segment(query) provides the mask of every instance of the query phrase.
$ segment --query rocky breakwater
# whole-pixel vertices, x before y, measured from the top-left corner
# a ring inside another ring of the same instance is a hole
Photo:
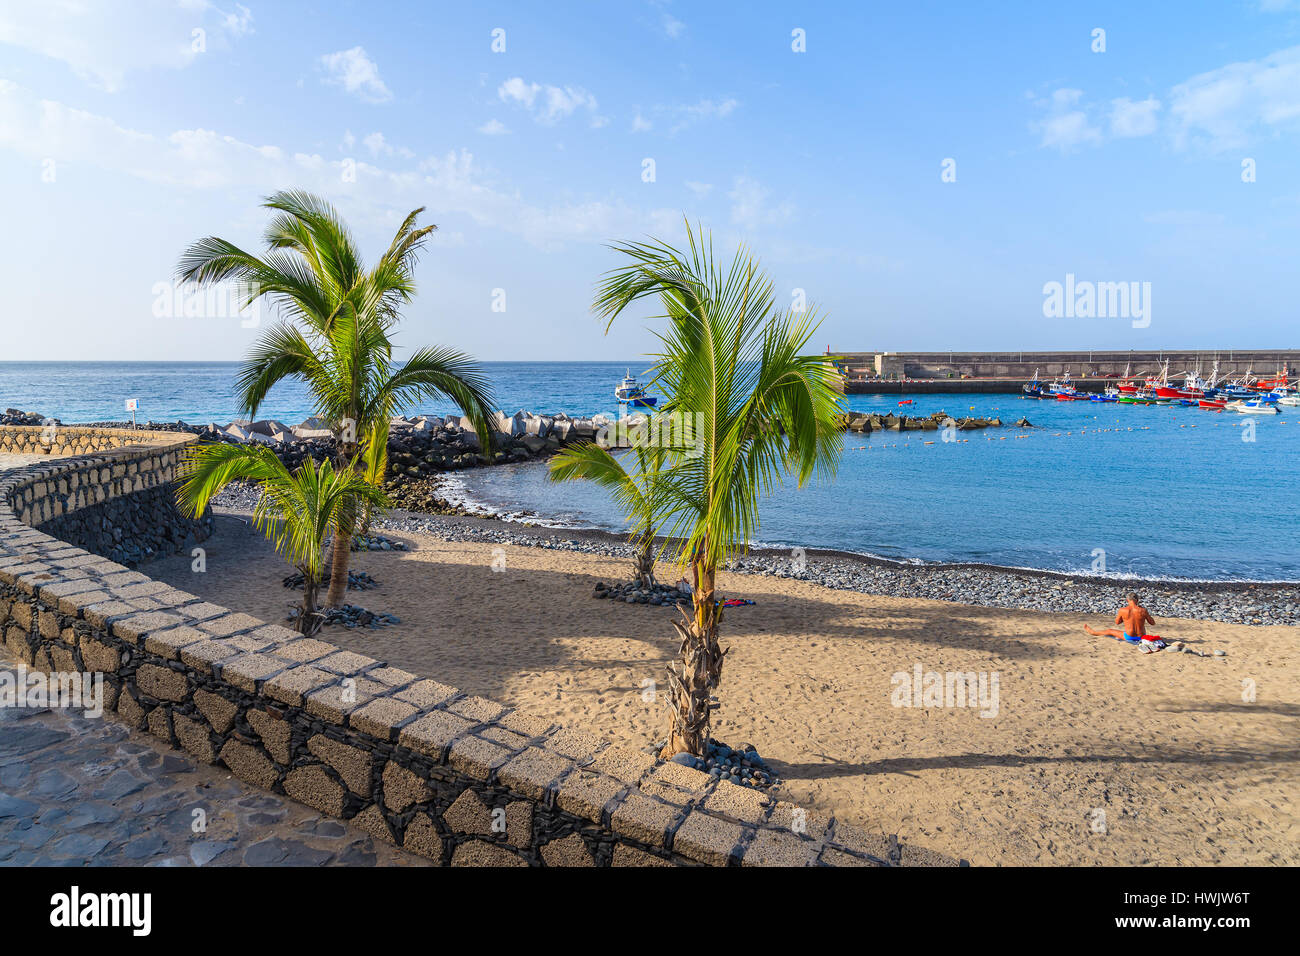
[[[0,416],[0,425],[37,426],[45,423],[45,417],[38,413],[31,413],[13,408],[6,408]]]
[[[912,417],[890,413],[886,415],[851,410],[839,416],[839,423],[843,430],[860,433],[870,433],[876,431],[937,431],[948,429],[959,431],[969,431],[992,427],[1003,427],[1005,423],[999,418],[983,418],[975,417],[955,418],[942,411],[923,417]],[[1028,428],[1033,426],[1026,418],[1013,423],[1014,427]]]
[[[391,418],[387,443],[388,461],[384,489],[396,507],[431,514],[458,514],[462,510],[440,495],[438,475],[476,467],[544,459],[570,443],[591,441],[613,422],[604,415],[574,418],[565,414],[539,415],[522,410],[510,415],[498,410],[490,420],[491,436],[481,436],[467,417],[422,415]],[[176,424],[199,435],[201,440],[237,443],[261,443],[273,448],[288,468],[296,468],[309,458],[319,462],[336,454],[336,432],[313,417],[294,427],[275,420],[192,427]]]

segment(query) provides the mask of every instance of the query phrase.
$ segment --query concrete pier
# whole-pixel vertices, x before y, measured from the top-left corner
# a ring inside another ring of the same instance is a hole
[[[1261,350],[1183,350],[972,352],[830,352],[847,377],[846,390],[851,393],[884,393],[1015,392],[1037,372],[1046,381],[1068,371],[1078,387],[1093,391],[1106,385],[1130,368],[1134,376],[1156,375],[1167,361],[1171,377],[1199,368],[1207,376],[1218,361],[1220,376],[1233,377],[1250,373],[1262,378],[1277,376],[1285,366],[1293,378],[1300,368],[1300,349],[1269,349]]]

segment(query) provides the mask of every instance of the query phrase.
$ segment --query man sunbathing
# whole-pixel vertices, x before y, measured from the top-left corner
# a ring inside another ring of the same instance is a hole
[[[1146,624],[1155,625],[1154,619],[1148,610],[1139,603],[1139,595],[1134,592],[1128,594],[1128,604],[1119,609],[1116,615],[1115,623],[1122,626],[1123,630],[1112,629],[1096,630],[1085,623],[1084,630],[1095,636],[1108,636],[1131,643],[1141,643],[1146,633]]]

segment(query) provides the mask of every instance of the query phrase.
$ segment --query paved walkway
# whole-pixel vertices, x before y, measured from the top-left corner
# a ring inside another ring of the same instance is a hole
[[[37,455],[23,455],[7,453],[0,453],[0,472],[11,469],[23,467],[27,465],[52,460],[61,456]]]
[[[142,732],[133,733],[112,717],[88,718],[81,711],[0,707],[0,865],[152,865],[165,866],[306,865],[427,865],[427,861],[373,840],[368,834],[274,793],[251,788],[219,767],[200,764]],[[17,665],[9,658],[0,656],[0,672],[14,673]]]
[[[373,840],[369,834],[278,795],[247,786],[219,767],[200,764],[143,732],[132,733],[113,717],[88,718],[79,710],[0,707],[0,866],[33,865],[215,865],[384,865],[423,866],[429,862]],[[49,460],[50,456],[0,454],[0,471]],[[17,664],[0,653],[0,673],[14,674]]]

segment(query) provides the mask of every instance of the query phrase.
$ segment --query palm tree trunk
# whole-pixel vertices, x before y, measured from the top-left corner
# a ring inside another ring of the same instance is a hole
[[[681,638],[678,661],[669,665],[670,729],[667,745],[660,754],[667,759],[677,753],[686,752],[699,757],[705,757],[709,739],[712,699],[719,684],[723,659],[726,652],[721,648],[718,640],[721,611],[715,599],[715,568],[706,565],[700,554],[692,562],[694,576],[693,617],[673,624]]]
[[[320,628],[321,622],[318,617],[317,606],[319,587],[319,580],[307,569],[300,567],[304,576],[304,596],[302,606],[302,612],[298,622],[298,630],[305,636],[313,636]]]
[[[646,534],[637,543],[634,558],[634,576],[639,586],[643,588],[652,588],[656,584],[654,574],[655,561],[653,550],[654,540],[652,534]]]
[[[344,506],[341,511],[334,536],[330,564],[330,581],[325,603],[327,607],[339,607],[345,602],[350,558],[350,549],[355,523],[355,513],[352,508]],[[356,444],[346,444],[340,446],[336,461],[336,467],[356,467]]]
[[[337,607],[344,604],[348,579],[348,572],[354,516],[350,508],[344,508],[335,531],[330,564],[330,580],[326,603],[326,607]]]

